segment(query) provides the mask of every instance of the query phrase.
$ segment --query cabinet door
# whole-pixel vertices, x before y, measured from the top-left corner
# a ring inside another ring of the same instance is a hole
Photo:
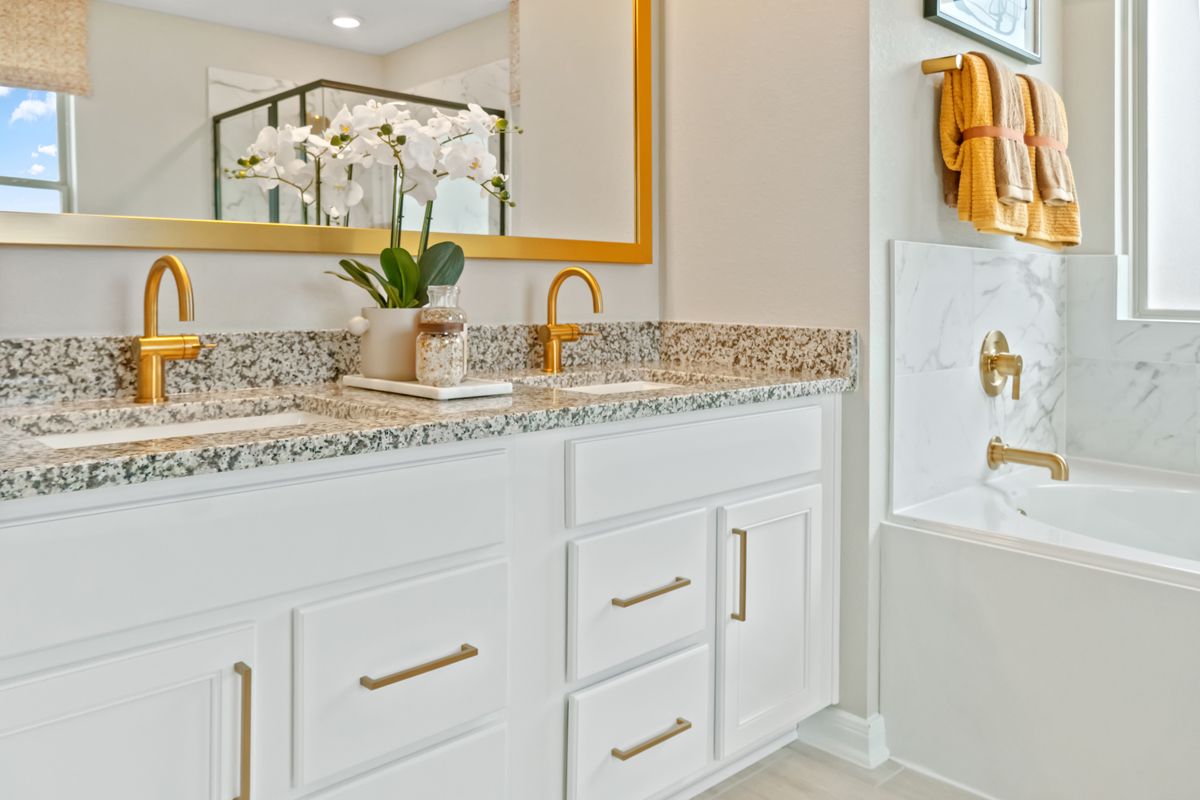
[[[0,688],[0,796],[36,800],[230,800],[240,794],[242,710],[243,690],[250,682],[234,669],[237,663],[254,665],[254,628],[241,625],[10,681]]]
[[[798,722],[831,702],[831,642],[833,602],[829,564],[832,536],[822,523],[822,486],[812,486],[722,508],[719,513],[721,600],[718,605],[718,691],[717,758],[727,757]]]

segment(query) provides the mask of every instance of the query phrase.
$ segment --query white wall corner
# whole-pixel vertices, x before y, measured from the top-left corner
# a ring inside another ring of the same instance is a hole
[[[884,719],[879,713],[865,719],[836,707],[828,707],[798,724],[798,737],[800,741],[855,764],[870,769],[880,766],[891,757],[886,742]]]

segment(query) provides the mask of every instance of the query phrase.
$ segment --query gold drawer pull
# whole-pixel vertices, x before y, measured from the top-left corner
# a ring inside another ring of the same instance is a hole
[[[242,678],[242,686],[240,760],[240,795],[234,800],[250,800],[251,766],[251,760],[252,668],[243,662],[239,662],[234,665],[235,670]]]
[[[676,723],[669,730],[626,751],[616,748],[612,748],[612,755],[623,761],[627,760],[676,736],[692,728],[692,723],[682,718],[677,718]]]
[[[433,671],[478,655],[478,649],[470,644],[463,644],[460,651],[452,655],[377,679],[364,676],[360,678],[360,684],[370,690],[375,690],[419,675]]]
[[[746,530],[734,528],[731,533],[740,536],[740,575],[739,598],[739,611],[731,614],[731,618],[738,621],[746,621],[747,568],[747,550],[748,534]]]
[[[683,577],[677,577],[673,583],[627,599],[613,598],[611,603],[615,606],[623,608],[629,607],[687,586],[691,584],[691,580]]]

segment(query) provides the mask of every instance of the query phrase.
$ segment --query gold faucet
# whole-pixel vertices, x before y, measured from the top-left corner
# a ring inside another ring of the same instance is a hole
[[[577,324],[565,324],[561,325],[557,323],[557,297],[560,287],[568,277],[577,276],[586,281],[592,293],[594,313],[603,313],[603,300],[601,290],[595,277],[587,270],[580,267],[569,267],[559,272],[550,287],[548,297],[548,323],[539,328],[539,340],[544,346],[544,365],[541,372],[553,374],[562,373],[562,342],[575,342],[583,335],[598,335],[593,333],[583,333]]]
[[[153,264],[147,279],[144,302],[145,324],[145,335],[137,340],[138,371],[136,403],[160,404],[166,401],[164,367],[165,360],[196,359],[202,349],[215,347],[215,344],[201,344],[198,337],[193,335],[158,336],[158,299],[162,276],[169,268],[174,278],[178,296],[181,321],[193,321],[193,294],[189,276],[184,266],[176,257],[168,255],[160,258]]]
[[[1012,463],[1043,467],[1050,469],[1052,479],[1058,481],[1069,481],[1069,467],[1067,462],[1063,457],[1056,454],[1013,448],[1003,443],[998,435],[989,442],[987,453],[988,466],[994,470],[1006,463]]]

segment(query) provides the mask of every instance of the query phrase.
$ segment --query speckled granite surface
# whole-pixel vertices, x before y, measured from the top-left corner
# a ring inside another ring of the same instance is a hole
[[[857,375],[858,346],[857,333],[853,330],[679,322],[662,322],[661,327],[661,359],[669,363],[703,363],[771,370],[795,370]]]
[[[514,380],[514,393],[507,396],[438,402],[328,384],[177,394],[164,406],[146,407],[115,399],[0,408],[0,501],[379,451],[564,428],[853,390],[857,381],[853,373],[826,369],[762,370],[744,368],[652,363],[570,368],[561,376],[545,376],[535,369],[473,374]],[[54,450],[34,439],[52,433],[158,425],[174,422],[274,413],[301,409],[337,418],[330,422]],[[595,395],[554,388],[643,379],[676,384],[673,388],[625,394]]]

